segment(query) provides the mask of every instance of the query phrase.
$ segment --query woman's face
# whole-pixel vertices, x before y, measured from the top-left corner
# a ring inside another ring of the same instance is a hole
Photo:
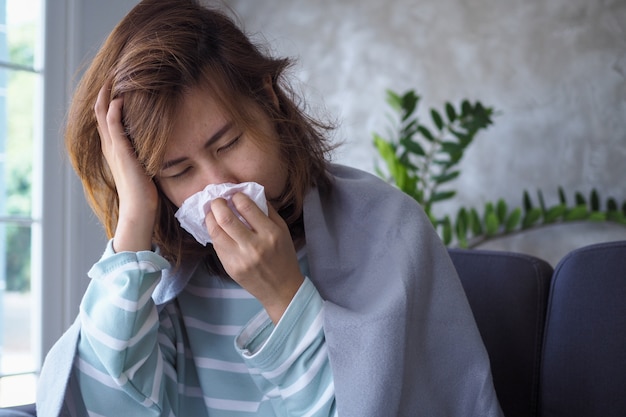
[[[209,184],[229,183],[256,182],[264,186],[267,199],[275,206],[287,183],[287,172],[286,165],[281,159],[277,140],[263,146],[258,145],[259,141],[237,127],[220,109],[206,89],[194,88],[185,94],[179,116],[173,127],[171,138],[166,148],[164,162],[156,178],[164,194],[178,207],[191,195],[202,190]],[[276,138],[276,133],[270,121],[259,111],[258,123],[260,128],[267,136]]]

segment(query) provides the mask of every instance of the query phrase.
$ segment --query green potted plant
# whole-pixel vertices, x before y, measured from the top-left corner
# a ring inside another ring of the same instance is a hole
[[[487,107],[478,101],[462,100],[458,107],[446,101],[443,111],[431,108],[429,125],[424,124],[416,114],[421,98],[413,89],[401,94],[387,90],[387,102],[393,111],[390,134],[386,138],[377,133],[373,135],[374,144],[385,167],[376,166],[377,174],[391,183],[420,203],[446,245],[455,244],[460,247],[473,247],[489,239],[559,222],[587,220],[592,221],[608,221],[626,225],[626,200],[620,204],[613,198],[608,198],[603,205],[595,188],[588,198],[576,191],[572,205],[567,199],[564,190],[558,187],[559,203],[550,207],[546,205],[541,191],[537,191],[537,201],[533,201],[528,192],[523,191],[522,206],[510,208],[503,199],[486,203],[481,212],[474,208],[460,207],[455,217],[438,215],[433,208],[436,203],[453,198],[456,194],[452,181],[461,175],[459,164],[466,150],[480,132],[490,126],[496,113],[492,107]]]

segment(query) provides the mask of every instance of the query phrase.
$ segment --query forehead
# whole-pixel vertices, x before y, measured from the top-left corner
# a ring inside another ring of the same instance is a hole
[[[262,147],[277,140],[271,119],[253,99],[225,91],[218,91],[212,86],[201,83],[198,85],[187,89],[180,95],[173,119],[165,148],[164,160],[186,156],[180,154],[192,152],[200,144],[205,144],[213,135],[229,124],[231,129],[247,133],[249,137]]]
[[[226,124],[230,122],[230,119],[214,97],[207,89],[195,87],[188,90],[183,94],[176,112],[171,129],[171,136],[168,142],[166,154],[175,148],[179,147],[180,143],[190,139],[199,140],[208,138],[213,132],[218,130]]]

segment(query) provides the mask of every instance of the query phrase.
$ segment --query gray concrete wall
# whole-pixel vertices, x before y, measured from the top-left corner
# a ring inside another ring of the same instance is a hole
[[[557,202],[557,186],[563,186],[570,197],[577,191],[587,193],[595,187],[603,198],[610,196],[626,201],[626,83],[626,0],[420,0],[334,0],[222,0],[235,10],[246,30],[272,46],[275,53],[299,59],[293,73],[314,111],[336,118],[341,123],[335,137],[344,143],[337,153],[335,161],[373,172],[377,156],[372,143],[372,132],[385,133],[388,123],[385,89],[402,92],[413,88],[423,97],[421,111],[426,116],[429,107],[440,108],[445,101],[478,100],[501,111],[492,128],[477,137],[461,164],[462,176],[453,185],[459,192],[454,201],[435,208],[451,214],[460,206],[481,208],[488,201],[505,198],[510,206],[520,205],[523,190],[542,190],[549,205]],[[79,60],[92,54],[112,27],[137,0],[117,0],[104,3],[93,0],[65,0],[73,6],[70,55],[76,57],[69,70],[73,73]],[[567,250],[590,242],[626,238],[626,228],[586,227],[559,228],[559,249],[552,248],[550,258],[556,260]],[[518,250],[541,255],[556,243],[554,229],[512,243],[494,242],[490,247]]]
[[[423,97],[421,110],[425,115],[429,107],[440,107],[447,100],[457,103],[462,99],[478,100],[501,111],[492,127],[476,139],[462,163],[462,177],[453,185],[460,191],[455,201],[440,208],[445,212],[454,212],[459,205],[482,207],[484,203],[502,197],[511,205],[521,205],[523,191],[542,189],[549,204],[557,202],[557,186],[563,186],[568,194],[597,188],[601,197],[613,196],[624,202],[626,198],[626,36],[626,0],[536,0],[524,2],[509,0],[389,0],[384,2],[367,0],[274,0],[268,1],[232,0],[231,4],[250,33],[260,32],[276,53],[296,57],[299,61],[294,73],[313,107],[323,107],[342,122],[336,138],[345,142],[335,161],[373,172],[377,156],[372,144],[372,131],[384,133],[387,126],[385,92],[388,88],[401,92],[413,88]]]

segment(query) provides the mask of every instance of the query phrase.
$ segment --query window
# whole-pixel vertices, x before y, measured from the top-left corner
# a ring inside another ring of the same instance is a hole
[[[39,189],[40,177],[32,173],[40,172],[41,129],[42,85],[41,54],[42,0],[0,0],[0,406],[12,405],[34,401],[35,373],[38,366],[38,357],[36,344],[39,321],[33,316],[35,299],[33,295],[33,281],[39,278],[32,276],[38,270],[31,266],[40,263],[41,248],[37,244],[41,221],[36,203],[39,199],[35,190]]]
[[[83,64],[88,61],[109,31],[137,0],[110,0],[99,2],[84,0],[0,0],[0,407],[34,401],[37,375],[46,353],[75,319],[80,301],[88,282],[86,273],[101,254],[106,242],[103,229],[87,205],[81,185],[65,157],[62,135],[66,107]]]

